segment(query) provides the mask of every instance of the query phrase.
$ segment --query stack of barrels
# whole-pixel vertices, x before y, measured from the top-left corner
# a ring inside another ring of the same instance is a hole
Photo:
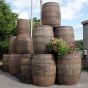
[[[33,37],[34,54],[33,56],[32,63],[32,76],[33,84],[39,86],[49,86],[54,84],[55,83],[56,73],[56,67],[55,60],[53,54],[52,55],[49,51],[48,53],[47,47],[46,47],[49,42],[53,37],[54,39],[53,27],[47,25],[43,25],[39,27],[38,27],[34,30]]]
[[[60,25],[61,18],[60,13],[59,5],[56,3],[48,2],[50,3],[45,3],[42,8],[42,24],[44,25],[40,25],[42,26],[36,28],[33,33],[33,40],[34,52],[35,54],[33,55],[32,64],[32,74],[33,84],[37,85],[38,86],[50,86],[54,84],[55,83],[56,75],[56,66],[55,59],[52,53],[50,53],[47,49],[47,45],[50,41],[50,40],[54,38],[53,26],[55,27]]]
[[[79,53],[77,56],[75,53],[74,53],[70,55],[61,57],[60,56],[54,57],[54,54],[48,51],[47,46],[47,45],[50,41],[52,39],[55,37],[57,38],[61,38],[65,40],[69,46],[75,46],[75,42],[74,35],[73,27],[69,26],[61,26],[61,14],[59,4],[55,2],[50,2],[43,4],[42,11],[42,25],[34,29],[33,34],[33,43],[30,35],[30,31],[28,31],[29,27],[29,21],[27,20],[19,19],[17,23],[16,34],[17,34],[16,37],[14,37],[10,38],[10,46],[9,51],[10,55],[4,55],[3,61],[4,65],[3,65],[4,70],[9,71],[10,73],[15,75],[20,74],[20,77],[21,81],[28,83],[32,82],[34,85],[41,86],[50,86],[55,84],[55,80],[56,82],[62,84],[76,84],[78,81],[80,77],[81,62]],[[55,59],[56,57],[56,61]],[[57,77],[57,80],[56,79]]]
[[[65,55],[61,57],[62,56],[57,56],[57,82],[60,84],[65,84],[69,85],[76,84],[79,82],[81,69],[81,57],[80,53],[76,52],[74,52],[71,54]],[[66,41],[67,44],[72,48],[76,47],[75,46],[75,42],[74,35],[73,27],[69,26],[62,26],[54,28],[55,37],[57,38],[61,38]]]
[[[3,70],[10,73],[11,74],[17,76],[19,76],[22,82],[24,81],[25,82],[29,82],[27,83],[31,82],[32,78],[31,80],[31,63],[33,51],[33,44],[32,39],[30,35],[29,24],[29,20],[23,19],[18,19],[17,23],[16,32],[16,36],[14,37],[12,36],[9,40],[9,55],[4,55],[3,58]]]
[[[48,86],[54,84],[55,80],[55,73],[56,71],[57,79],[57,83],[62,84],[74,84],[78,83],[80,77],[81,63],[80,55],[78,52],[77,56],[75,52],[70,55],[66,55],[62,57],[58,56],[56,58],[56,70],[55,70],[55,64],[54,65],[52,64],[51,68],[54,68],[54,69],[52,69],[54,71],[48,70],[49,66],[50,65],[46,65],[46,63],[50,63],[50,61],[48,61],[50,59],[50,55],[52,55],[53,54],[49,54],[51,53],[47,51],[47,45],[50,40],[51,39],[55,37],[57,38],[61,38],[61,39],[65,40],[68,45],[68,46],[73,47],[75,47],[75,43],[73,27],[69,26],[61,26],[61,16],[59,4],[54,2],[47,2],[49,3],[45,3],[42,8],[42,23],[43,25],[39,27],[36,28],[33,35],[33,39],[34,49],[35,55],[33,55],[32,66],[32,68],[33,72],[32,70],[33,83],[39,86]],[[53,56],[53,63],[55,63],[55,58]],[[45,74],[46,75],[48,76],[45,76],[45,79],[43,78]],[[51,77],[49,76],[51,75],[53,75],[53,76],[53,79],[52,77],[52,76]],[[51,79],[49,81],[49,77],[50,77]],[[46,60],[47,57],[47,61]],[[36,60],[37,58],[37,62]],[[51,80],[53,81],[50,81]]]
[[[45,3],[43,6],[42,11],[42,24],[45,25],[49,25],[53,27],[54,37],[63,39],[64,40],[65,40],[68,45],[69,46],[73,48],[74,46],[75,48],[75,41],[73,27],[69,26],[61,26],[61,16],[59,4],[54,2],[47,2],[49,3]],[[57,83],[62,84],[68,84],[66,85],[74,84],[78,83],[80,77],[81,67],[81,58],[79,53],[75,53],[74,51],[74,53],[62,56],[57,56],[56,59],[56,69]]]

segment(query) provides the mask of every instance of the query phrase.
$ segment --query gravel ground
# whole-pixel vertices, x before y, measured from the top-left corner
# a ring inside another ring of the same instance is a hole
[[[27,84],[20,83],[18,79],[14,77],[7,73],[0,71],[0,88],[41,88],[39,87]],[[80,80],[79,84],[71,86],[60,85],[56,85],[49,87],[45,87],[47,88],[88,88],[88,72],[82,72],[81,76],[81,80]],[[44,87],[40,87],[43,88],[44,88]]]

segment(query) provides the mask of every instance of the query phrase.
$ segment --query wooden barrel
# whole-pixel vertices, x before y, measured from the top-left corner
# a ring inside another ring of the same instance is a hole
[[[17,76],[20,72],[20,62],[22,55],[18,54],[20,55],[16,54],[13,54],[9,59],[9,73],[13,74],[11,75],[16,75]]]
[[[74,33],[73,28],[74,27],[68,26],[62,26],[54,28],[55,36],[57,38],[61,38],[65,40],[69,45],[75,45]]]
[[[15,53],[16,45],[16,41],[15,43],[16,39],[16,36],[12,36],[9,40],[9,52],[10,54],[14,54]]]
[[[3,64],[3,71],[8,72],[9,70],[9,59],[11,56],[12,55],[8,55],[4,54],[3,57],[3,62],[2,60]]]
[[[41,86],[49,86],[54,85],[55,81],[56,73],[56,67],[54,58],[52,54],[35,54],[34,56],[33,54],[32,65],[32,80],[34,85]]]
[[[61,25],[61,16],[59,4],[55,2],[48,2],[44,4],[42,8],[42,24],[45,25],[50,25],[54,27],[57,27]]]
[[[32,38],[30,36],[26,35],[25,35],[21,34],[23,35],[18,35],[16,38],[16,53],[19,54],[28,54],[33,53],[33,45]]]
[[[23,58],[22,57],[21,64],[21,77],[20,78],[22,82],[27,83],[31,83],[32,81],[31,66],[31,59],[32,61],[31,53],[27,59],[27,57]]]
[[[53,28],[52,27],[47,25],[42,25],[44,26],[37,27],[34,31],[33,36],[33,40],[34,52],[37,53],[49,53],[47,49],[47,45],[50,41],[53,37],[54,38]]]
[[[85,65],[86,59],[86,55],[82,55],[81,59],[82,67],[83,71],[85,69]]]
[[[57,56],[57,82],[60,84],[70,85],[77,84],[79,82],[81,70],[81,58],[79,53],[76,52],[74,53],[62,56]]]
[[[22,34],[30,34],[30,21],[26,19],[18,19],[17,23],[16,32],[17,35]]]
[[[88,70],[88,55],[83,55],[82,62],[83,69]]]

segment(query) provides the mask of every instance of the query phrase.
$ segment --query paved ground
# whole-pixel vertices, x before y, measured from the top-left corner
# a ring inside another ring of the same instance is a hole
[[[41,87],[32,86],[34,85],[23,84],[19,82],[19,80],[7,73],[5,73],[1,71],[0,72],[0,88],[39,88]],[[82,72],[81,77],[80,83],[76,85],[72,86],[66,86],[60,85],[56,85],[49,87],[45,87],[48,88],[88,88],[88,72]],[[42,88],[43,88],[43,87],[42,86]]]

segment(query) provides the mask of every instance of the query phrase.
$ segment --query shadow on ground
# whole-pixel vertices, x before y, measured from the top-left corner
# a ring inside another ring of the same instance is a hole
[[[13,76],[5,72],[2,72],[0,69],[0,88],[39,88],[39,87],[28,84],[24,84],[20,82],[20,80]],[[72,85],[69,86],[63,85],[55,85],[50,87],[46,87],[45,88],[88,88],[88,72],[84,71],[81,73],[81,78],[79,84],[75,85],[70,86]],[[44,87],[41,87],[41,88],[43,88],[44,88]]]

